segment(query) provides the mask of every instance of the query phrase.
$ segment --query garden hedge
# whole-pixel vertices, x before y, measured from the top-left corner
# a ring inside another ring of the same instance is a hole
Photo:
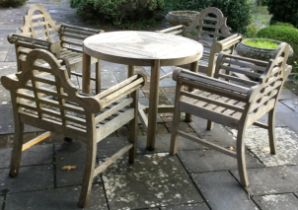
[[[195,10],[199,11],[210,6],[213,6],[219,8],[224,14],[227,18],[227,22],[234,32],[239,32],[244,33],[246,29],[246,27],[249,23],[251,10],[250,9],[250,4],[249,0],[194,0],[169,0],[165,1],[165,6],[167,10],[185,10],[183,9],[191,10]]]
[[[298,27],[298,0],[268,0],[268,8],[269,12],[273,15],[271,21],[273,23],[278,21],[281,22],[287,22],[292,24],[296,27]]]
[[[265,28],[260,30],[257,34],[257,37],[261,37],[274,39],[286,42],[290,44],[294,51],[294,54],[292,59],[290,60],[294,61],[298,61],[298,29],[293,26],[289,24],[282,24],[278,23],[280,24],[271,25]]]
[[[27,0],[0,0],[0,7],[14,7],[19,6],[24,4]]]
[[[78,14],[85,19],[90,19],[97,18],[101,20],[114,22],[112,23],[116,24],[120,24],[124,21],[129,20],[142,20],[149,18],[153,18],[154,14],[164,9],[164,0],[71,0],[71,6],[77,8]]]
[[[158,17],[160,13],[166,14],[169,10],[195,10],[199,11],[209,6],[217,7],[222,10],[225,15],[228,19],[228,25],[232,28],[234,32],[245,32],[246,27],[249,23],[250,15],[250,9],[249,0],[179,0],[71,0],[71,5],[77,9],[79,15],[86,19],[95,19],[104,20],[115,23],[120,24],[128,20],[132,22],[134,21],[147,20],[151,18]]]

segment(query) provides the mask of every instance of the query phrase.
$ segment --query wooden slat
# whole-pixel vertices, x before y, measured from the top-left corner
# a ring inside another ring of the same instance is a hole
[[[246,80],[242,78],[236,77],[234,76],[221,73],[218,73],[218,77],[222,78],[229,81],[233,81],[250,87],[250,86],[254,86],[255,85],[259,83],[257,82],[255,82],[251,80]]]
[[[130,144],[126,146],[125,146],[119,150],[119,151],[114,154],[109,158],[107,159],[97,167],[95,168],[94,173],[94,177],[98,175],[104,171],[112,164],[117,160],[120,158],[132,148],[133,146],[134,145]]]
[[[234,72],[242,74],[249,77],[253,77],[255,79],[260,78],[261,74],[260,74],[256,72],[251,71],[251,69],[242,68],[224,65],[220,65],[222,66],[220,68],[227,71],[232,72]]]
[[[103,121],[107,118],[123,109],[131,104],[133,100],[131,99],[133,98],[128,98],[121,101],[121,102],[117,104],[112,106],[112,107],[107,110],[105,110],[97,116],[96,115],[95,122],[97,124],[102,121]]]
[[[104,91],[96,95],[96,98],[100,100],[102,98],[106,97],[106,96],[111,94],[121,88],[129,84],[136,79],[137,79],[138,76],[136,75],[133,76],[123,81],[118,84],[113,86],[107,90]]]
[[[191,98],[187,100],[192,100],[194,99],[199,100],[216,105],[221,106],[224,108],[232,109],[236,111],[242,112],[245,109],[242,107],[227,103],[224,101],[222,101],[222,99],[226,99],[221,96],[217,95],[219,97],[215,99],[212,99],[212,97],[207,97],[201,96],[197,94],[196,93],[198,93],[198,91],[196,91],[195,94],[185,91],[181,91],[182,96],[185,96]]]
[[[51,136],[51,132],[46,132],[42,134],[23,144],[22,147],[22,151],[24,151],[41,142],[47,139]]]
[[[142,78],[140,78],[136,80],[127,85],[128,86],[123,87],[115,92],[110,94],[105,97],[100,99],[99,102],[101,109],[107,106],[108,106],[117,100],[118,100],[130,94],[141,87],[141,85],[144,81],[144,79]]]
[[[97,129],[97,134],[96,138],[97,142],[101,142],[100,141],[108,136],[116,130],[120,128],[126,124],[131,120],[134,118],[134,111],[131,107],[130,109],[126,109],[124,112],[120,112],[118,116],[113,118],[107,122],[106,122],[103,124],[98,124],[99,127]]]
[[[179,135],[194,142],[199,143],[212,148],[223,153],[235,158],[236,158],[236,154],[235,152],[222,147],[215,144],[204,139],[202,139],[192,135],[180,130],[178,130],[178,135]]]

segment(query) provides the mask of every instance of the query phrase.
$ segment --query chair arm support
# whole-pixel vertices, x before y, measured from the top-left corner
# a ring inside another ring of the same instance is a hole
[[[182,85],[190,87],[195,89],[199,89],[225,96],[239,100],[243,101],[247,101],[249,97],[250,88],[246,88],[246,87],[235,84],[230,83],[226,81],[220,80],[207,76],[199,74],[186,70],[180,68],[179,70],[174,70],[173,75],[173,79]]]
[[[100,93],[93,97],[98,101],[98,102],[101,110],[113,103],[123,98],[136,91],[145,84],[145,78],[142,74],[139,74],[132,76],[118,84],[113,86],[110,88]]]

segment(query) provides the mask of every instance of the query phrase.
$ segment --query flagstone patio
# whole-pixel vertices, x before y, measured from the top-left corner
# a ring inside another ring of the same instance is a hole
[[[168,155],[172,114],[159,115],[158,134],[155,151],[150,152],[145,150],[146,132],[140,123],[136,163],[132,165],[128,165],[126,158],[121,159],[95,180],[92,192],[91,206],[87,209],[98,210],[139,209],[164,210],[168,209],[177,210],[205,210],[209,209],[220,210],[257,210],[298,209],[298,108],[296,104],[297,96],[288,90],[284,88],[277,110],[276,130],[277,144],[277,155],[272,156],[269,154],[267,134],[264,130],[252,127],[246,131],[247,159],[248,172],[251,184],[248,195],[239,184],[236,160],[230,157],[180,138],[178,154],[174,156]],[[35,210],[78,209],[76,205],[79,195],[86,151],[84,145],[77,141],[69,142],[64,142],[62,136],[55,136],[45,143],[34,147],[24,153],[19,176],[13,179],[8,177],[8,171],[12,141],[14,130],[9,93],[0,84],[0,210]],[[69,7],[68,0],[29,0],[25,6],[17,9],[0,9],[0,76],[16,72],[14,49],[6,40],[7,35],[14,32],[21,24],[22,18],[28,6],[33,3],[43,3],[57,21],[75,24],[84,25],[75,14],[74,10]],[[234,130],[216,124],[213,130],[205,131],[206,121],[195,117],[191,123],[180,123],[186,132],[192,132],[210,141],[219,143],[228,148],[235,148]],[[101,161],[119,147],[126,143],[126,128],[122,128],[99,145],[97,160]],[[124,79],[126,75],[126,66],[102,62],[103,76],[103,88],[108,87]],[[161,82],[161,102],[166,103],[173,103],[175,83],[169,78]],[[42,131],[31,127],[26,127],[26,140]],[[148,86],[140,92],[140,102],[148,104]],[[75,166],[70,170],[66,170],[64,166]],[[172,68],[163,68],[166,73]]]

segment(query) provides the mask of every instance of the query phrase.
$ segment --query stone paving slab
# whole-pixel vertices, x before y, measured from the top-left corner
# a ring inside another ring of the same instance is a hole
[[[37,191],[31,192],[27,192],[8,194],[7,197],[4,210],[71,210],[78,209],[76,210],[82,209],[77,207],[77,203],[79,198],[80,191],[80,187],[70,187],[66,188],[62,188],[47,190]],[[92,194],[91,198],[90,207],[84,209],[93,210],[108,210],[107,206],[102,185],[97,184],[92,187]]]
[[[253,197],[253,200],[260,206],[262,210],[279,210],[283,209],[294,210],[298,210],[298,199],[295,195],[291,193],[287,193],[287,194],[275,194],[270,195],[258,196]]]
[[[22,157],[21,166],[39,165],[52,164],[53,162],[53,145],[51,144],[48,144],[44,145],[37,145],[22,153]],[[8,168],[10,164],[11,150],[13,149],[9,148],[7,149],[0,149],[0,168]]]
[[[204,203],[196,203],[194,204],[187,204],[174,206],[170,206],[159,208],[162,210],[209,210],[209,207]]]
[[[246,193],[240,186],[238,182],[233,178],[229,172],[225,171],[219,172],[212,172],[208,173],[192,174],[192,176],[199,189],[211,208],[211,209],[216,210],[254,210],[252,209],[258,210],[253,201],[249,199]]]
[[[168,134],[163,134],[157,135],[156,141],[155,148],[154,152],[158,152],[156,153],[163,152],[168,153],[170,148],[170,141],[171,135],[167,133]],[[198,144],[192,142],[182,137],[178,137],[177,139],[177,143],[178,151],[183,150],[189,150],[198,149],[200,148]],[[143,137],[139,137],[139,142],[138,140],[139,145],[138,148],[140,149],[141,153],[148,152],[147,150],[146,152],[146,141],[147,137],[145,136],[141,136]]]
[[[298,133],[298,125],[297,121],[298,117],[298,113],[297,112],[294,112],[290,113],[284,113],[281,115],[277,115],[277,117],[276,117],[278,121],[281,124],[286,126],[289,127],[289,128],[297,133]]]
[[[269,166],[290,165],[298,165],[298,135],[294,132],[286,127],[279,127],[275,128],[276,144],[276,150],[277,154],[273,155],[270,154],[268,131],[264,129],[252,126],[246,130],[245,137],[245,142],[250,151],[256,155],[266,166],[271,167]]]
[[[0,196],[0,207],[2,210],[2,206],[4,205],[4,197],[2,196]]]
[[[235,144],[236,142],[233,138],[233,137],[232,133],[227,132],[227,129],[221,125],[214,123],[213,124],[213,129],[209,130],[206,130],[207,122],[207,120],[194,116],[192,117],[192,121],[190,124],[193,129],[197,134],[200,138],[206,139],[209,141],[228,148],[233,147],[235,148]],[[201,146],[205,149],[206,147]]]
[[[6,104],[2,104],[0,106],[0,134],[9,134],[14,133],[14,127],[13,112],[12,107],[10,103]],[[42,131],[39,129],[31,126],[25,125],[24,130],[26,132],[31,132]],[[3,103],[3,101],[1,102]]]
[[[201,202],[202,198],[183,169],[183,168],[179,161],[176,157],[170,157],[164,153],[159,153],[151,155],[138,156],[134,164],[128,167],[125,159],[114,164],[103,174],[103,179],[109,204],[111,210],[122,209],[127,209],[155,207],[171,205],[184,204],[197,202]]]
[[[184,165],[188,171],[192,173],[207,172],[232,169],[237,169],[237,160],[234,158],[214,150],[210,149],[207,150],[202,150],[184,151],[180,151],[179,150],[178,155]],[[255,158],[251,155],[247,155],[247,167],[249,168],[262,167],[263,165]]]
[[[53,188],[54,186],[54,174],[53,167],[50,165],[46,165],[42,166],[22,167],[21,166],[20,171],[18,176],[14,178],[12,178],[8,177],[9,171],[8,169],[1,169],[0,172],[0,191],[4,190],[8,190],[10,192],[18,192],[29,191],[46,189]]]
[[[248,174],[250,182],[250,192],[254,195],[260,195],[278,193],[297,192],[298,190],[297,179],[298,181],[298,166],[281,166],[279,167],[258,168],[256,169],[248,169]],[[239,181],[238,173],[236,170],[232,170],[232,172]]]

